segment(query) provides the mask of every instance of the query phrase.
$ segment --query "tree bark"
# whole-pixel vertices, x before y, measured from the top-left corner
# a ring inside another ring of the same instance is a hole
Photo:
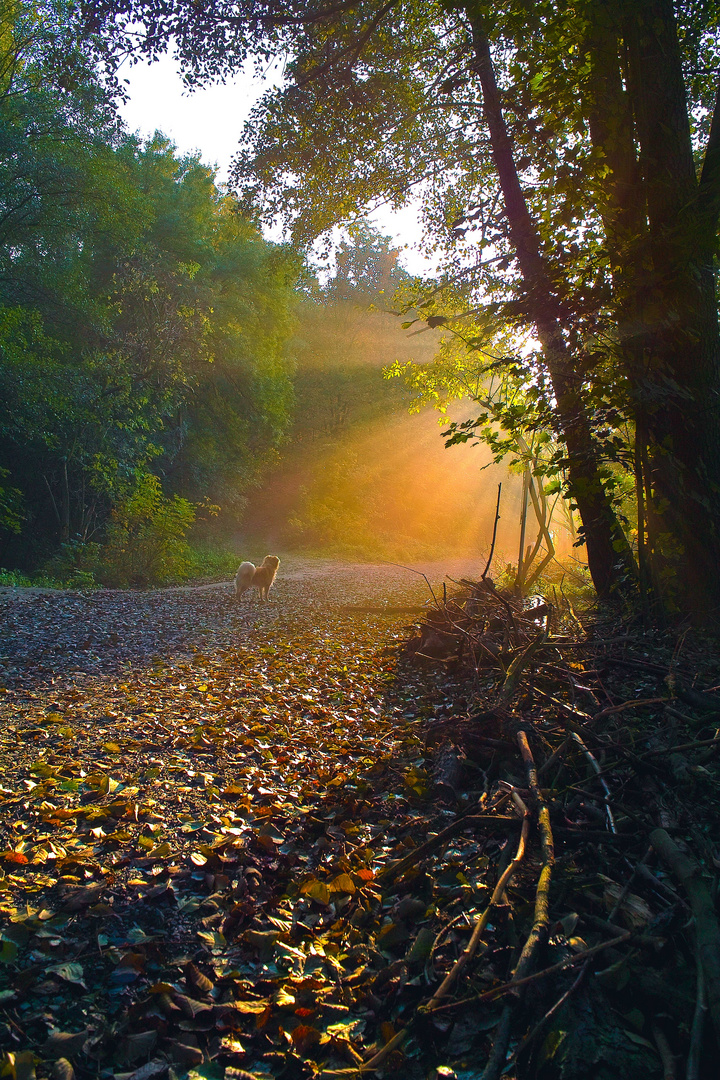
[[[560,432],[567,448],[569,492],[576,503],[582,520],[590,572],[599,595],[606,596],[613,590],[625,591],[629,574],[634,576],[634,565],[629,545],[602,482],[598,449],[594,441],[583,401],[583,384],[563,335],[562,310],[553,286],[550,270],[541,250],[540,237],[531,216],[519,181],[511,142],[504,118],[488,40],[481,21],[470,12],[476,67],[482,89],[484,112],[490,135],[492,153],[503,196],[510,235],[524,282],[529,313],[534,323],[553,386]]]
[[[720,204],[720,109],[716,109],[700,181],[696,176],[680,50],[672,0],[637,0],[629,7],[617,1],[624,10],[630,92],[639,147],[642,194],[647,210],[648,235],[646,283],[638,288],[637,305],[640,316],[637,346],[644,352],[647,382],[637,389],[647,434],[652,505],[648,507],[669,539],[664,558],[676,577],[679,605],[689,612],[707,616],[720,613],[720,351],[714,259],[717,252],[718,208]]]

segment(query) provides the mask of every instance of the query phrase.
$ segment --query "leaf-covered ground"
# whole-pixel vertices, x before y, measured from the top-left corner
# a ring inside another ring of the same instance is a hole
[[[687,1059],[691,1080],[712,1076],[718,1048],[707,1013],[689,900],[659,855],[665,839],[691,856],[702,878],[716,867],[718,672],[714,651],[692,635],[607,633],[587,644],[560,624],[538,635],[538,618],[481,589],[443,607],[409,651],[405,646],[429,592],[423,577],[398,569],[287,560],[269,603],[233,603],[230,584],[146,592],[103,591],[87,594],[8,590],[1,596],[0,949],[0,1075],[16,1080],[225,1078],[336,1079],[381,1071],[411,1078],[453,1076],[586,1080],[667,1075],[675,1059]],[[478,571],[469,566],[424,567],[433,582]],[[540,969],[521,992],[507,981]],[[463,663],[442,658],[464,641]],[[718,882],[706,879],[712,905]]]
[[[10,1053],[34,1052],[38,1075],[46,1075],[54,1058],[70,1060],[80,1075],[106,1069],[122,1074],[150,1061],[171,1062],[179,1072],[209,1062],[232,1066],[273,1050],[281,1054],[303,1052],[313,1041],[332,1040],[331,1051],[354,1062],[354,1044],[380,1037],[365,1008],[350,1010],[351,989],[339,986],[347,967],[357,976],[370,959],[363,933],[341,923],[349,907],[364,917],[379,897],[372,878],[399,836],[426,827],[423,745],[416,721],[432,711],[434,694],[414,675],[397,680],[397,646],[412,615],[395,609],[422,606],[429,594],[423,578],[397,568],[342,567],[297,560],[281,570],[270,604],[233,603],[230,585],[142,592],[107,591],[85,594],[8,590],[0,600],[2,624],[2,827],[3,1004],[8,1012],[1,1040]]]

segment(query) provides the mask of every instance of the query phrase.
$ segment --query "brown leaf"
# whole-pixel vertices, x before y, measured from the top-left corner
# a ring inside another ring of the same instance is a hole
[[[356,891],[356,887],[351,877],[345,873],[341,873],[334,878],[329,884],[330,893],[336,893],[353,895]]]
[[[221,791],[221,795],[228,801],[235,801],[246,795],[246,788],[231,784]]]
[[[208,994],[214,989],[214,983],[196,967],[195,963],[189,962],[185,965],[184,971],[184,975],[189,988],[203,994]]]
[[[214,1005],[193,999],[183,994],[175,993],[173,996],[176,1003],[188,1019],[194,1019],[201,1014],[213,1011]]]
[[[35,1058],[33,1052],[29,1050],[26,1050],[15,1053],[15,1080],[35,1080],[36,1075],[35,1070]]]
[[[293,1043],[302,1054],[306,1053],[321,1040],[321,1033],[317,1028],[307,1025],[299,1025],[291,1032],[291,1038]]]
[[[94,903],[99,899],[104,887],[102,884],[99,884],[74,890],[67,894],[62,910],[68,912],[76,912]]]
[[[77,1033],[61,1032],[55,1032],[48,1037],[42,1047],[43,1055],[53,1059],[59,1059],[69,1057],[74,1057],[80,1053],[88,1036],[87,1029]]]
[[[75,1075],[73,1067],[71,1063],[67,1058],[62,1057],[54,1062],[51,1071],[52,1080],[75,1080]]]
[[[203,1053],[199,1048],[178,1042],[173,1042],[170,1047],[170,1053],[173,1060],[179,1064],[187,1066],[195,1066],[201,1064],[203,1060]]]
[[[12,863],[25,865],[28,864],[28,857],[19,852],[9,850],[4,852],[0,853],[0,857],[7,863]]]
[[[150,1054],[154,1048],[157,1040],[157,1031],[146,1031],[127,1035],[121,1040],[117,1053],[117,1059],[123,1063],[131,1063]]]

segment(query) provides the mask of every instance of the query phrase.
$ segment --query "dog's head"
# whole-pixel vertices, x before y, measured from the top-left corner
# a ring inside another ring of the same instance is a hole
[[[279,558],[273,555],[268,555],[264,558],[262,566],[277,572],[280,562]]]

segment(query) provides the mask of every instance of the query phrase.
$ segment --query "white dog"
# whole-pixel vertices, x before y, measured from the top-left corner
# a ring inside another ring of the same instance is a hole
[[[247,591],[253,587],[257,588],[263,601],[267,601],[269,592],[274,582],[280,562],[279,558],[268,554],[260,567],[256,568],[252,562],[246,561],[241,564],[235,576],[235,596],[236,602]]]

